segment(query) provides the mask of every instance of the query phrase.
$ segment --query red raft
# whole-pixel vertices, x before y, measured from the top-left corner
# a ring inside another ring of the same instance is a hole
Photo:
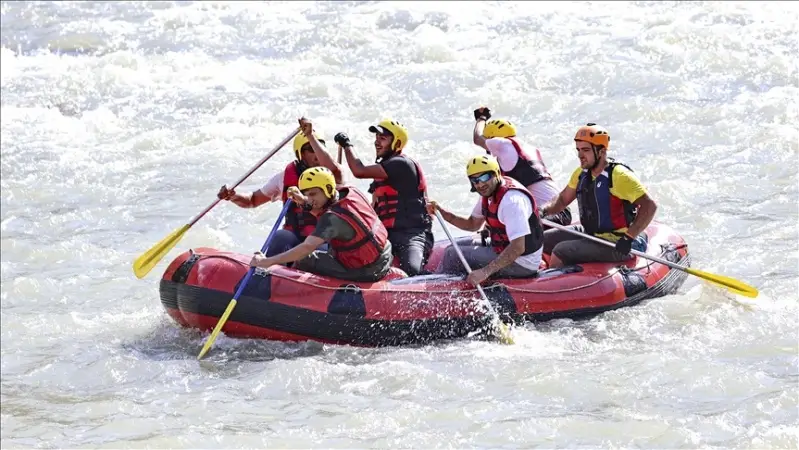
[[[476,300],[479,293],[460,276],[436,274],[407,277],[396,268],[385,279],[375,283],[358,283],[324,277],[280,266],[275,266],[267,270],[259,269],[254,273],[222,331],[228,336],[286,341],[314,340],[329,343],[369,346],[385,346],[415,344],[479,334],[485,329],[489,319]],[[676,292],[685,280],[686,273],[636,256],[626,263],[590,263],[555,269],[542,269],[536,278],[488,280],[484,284],[484,289],[491,303],[506,322],[543,321],[558,318],[587,318],[604,312]],[[167,313],[182,326],[209,331],[216,325],[249,268],[250,255],[219,251],[211,248],[198,248],[179,255],[167,268],[160,282],[160,296]],[[685,241],[666,225],[653,223],[647,230],[649,241],[647,253],[688,267],[690,259]],[[438,264],[449,241],[438,241],[428,264],[430,271]]]

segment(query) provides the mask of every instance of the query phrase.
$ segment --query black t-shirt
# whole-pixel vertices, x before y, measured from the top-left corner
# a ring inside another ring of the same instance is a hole
[[[409,158],[395,156],[388,159],[381,160],[380,164],[383,168],[388,176],[387,181],[398,191],[400,196],[414,197],[418,194],[420,182],[416,166]]]

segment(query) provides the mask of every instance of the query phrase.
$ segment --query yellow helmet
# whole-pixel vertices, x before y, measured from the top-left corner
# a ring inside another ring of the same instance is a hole
[[[333,173],[327,168],[319,166],[307,169],[301,174],[298,184],[298,188],[302,191],[313,188],[320,188],[324,193],[327,198],[332,198],[335,191],[336,182]]]
[[[484,155],[475,157],[469,159],[466,169],[467,177],[470,177],[484,172],[493,171],[496,177],[500,177],[500,167],[496,157],[489,155]]]
[[[483,133],[483,136],[488,139],[498,137],[506,138],[516,136],[516,127],[510,122],[503,119],[495,119],[486,123]]]
[[[369,131],[373,133],[384,134],[390,133],[393,137],[391,145],[393,150],[396,142],[399,140],[401,145],[395,151],[400,154],[407,143],[408,139],[408,131],[400,122],[390,119],[383,119],[378,125],[369,127]]]
[[[606,150],[609,149],[610,136],[606,129],[593,123],[588,123],[586,126],[580,127],[575,135],[574,141],[584,141],[596,146],[603,146]]]
[[[304,145],[309,143],[308,138],[301,132],[295,136],[293,143],[293,147],[295,154],[297,160],[301,160],[301,150]],[[325,145],[325,141],[319,137],[319,135],[314,132],[313,134],[322,145]]]

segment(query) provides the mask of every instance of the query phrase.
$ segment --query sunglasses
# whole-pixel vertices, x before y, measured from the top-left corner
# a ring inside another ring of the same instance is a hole
[[[473,184],[481,183],[485,183],[492,179],[494,175],[490,172],[486,172],[478,176],[475,176],[469,177],[470,182]]]

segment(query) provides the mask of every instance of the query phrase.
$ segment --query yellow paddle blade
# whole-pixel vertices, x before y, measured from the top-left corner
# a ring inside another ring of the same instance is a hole
[[[511,345],[515,344],[510,331],[510,327],[505,323],[496,315],[490,323],[490,330],[489,336],[493,339],[499,340],[501,344]]]
[[[136,259],[133,264],[133,270],[136,276],[141,279],[152,270],[152,269],[178,242],[190,227],[188,224],[177,229],[170,234]]]
[[[201,350],[197,358],[198,360],[202,359],[209,350],[215,341],[219,333],[230,315],[235,307],[237,303],[236,298],[232,299],[227,308],[221,317]]]
[[[515,344],[515,343],[511,335],[509,327],[503,322],[497,320],[495,325],[497,329],[498,338],[500,342],[507,345],[511,345]]]
[[[704,272],[699,270],[685,267],[685,271],[691,274],[706,280],[712,283],[726,288],[738,294],[751,298],[756,298],[759,294],[757,289],[738,280],[725,276]]]

